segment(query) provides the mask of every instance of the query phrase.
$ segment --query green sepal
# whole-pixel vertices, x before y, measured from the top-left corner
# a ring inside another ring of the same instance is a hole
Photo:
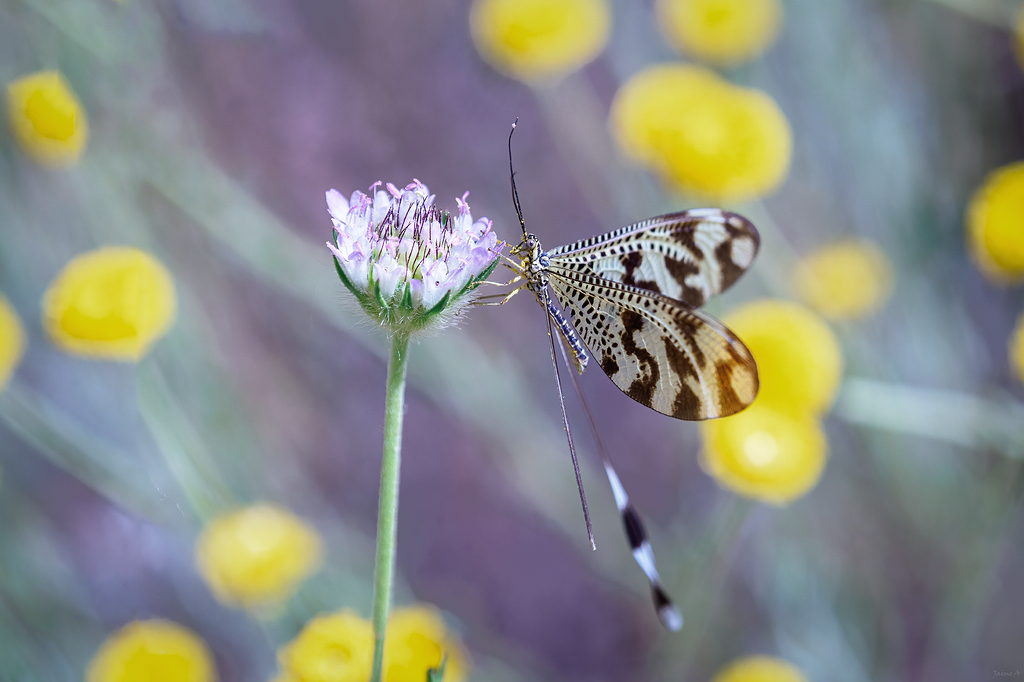
[[[372,268],[369,275],[373,284],[373,297],[380,309],[386,309],[389,307],[381,296],[380,285],[379,281],[373,278]]]
[[[443,682],[445,670],[448,658],[446,654],[444,654],[438,668],[429,668],[427,671],[427,677],[426,682]]]
[[[491,275],[494,270],[497,266],[499,262],[500,258],[496,257],[488,268],[475,278],[474,279],[475,282],[478,283],[484,280]]]
[[[407,283],[400,303],[401,307],[407,310],[413,310],[413,304],[411,294],[411,284]]]
[[[426,312],[425,315],[427,317],[431,316],[440,312],[447,306],[451,297],[451,291],[448,291],[441,300]]]

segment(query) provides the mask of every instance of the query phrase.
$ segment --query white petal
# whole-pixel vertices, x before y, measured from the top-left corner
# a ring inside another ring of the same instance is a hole
[[[385,299],[392,297],[396,292],[400,284],[408,280],[409,276],[408,269],[389,255],[385,255],[374,264],[373,274],[380,286],[381,297]]]
[[[374,198],[371,219],[372,223],[375,227],[380,225],[393,205],[390,197],[385,191],[378,191]]]
[[[341,193],[334,188],[326,192],[326,199],[328,206],[329,212],[333,219],[344,222],[350,207],[348,202]]]

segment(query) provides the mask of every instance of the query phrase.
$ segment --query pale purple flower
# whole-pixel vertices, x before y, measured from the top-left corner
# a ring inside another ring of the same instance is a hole
[[[374,183],[369,189],[370,196],[356,190],[348,200],[334,188],[325,194],[335,232],[334,241],[327,244],[336,259],[343,281],[357,297],[365,310],[385,324],[408,331],[443,325],[472,298],[472,292],[493,268],[504,244],[499,242],[487,217],[474,221],[467,200],[468,192],[456,200],[459,214],[455,215],[434,206],[435,197],[422,182],[416,180],[401,190],[392,184]],[[447,311],[450,315],[439,323],[434,318]]]

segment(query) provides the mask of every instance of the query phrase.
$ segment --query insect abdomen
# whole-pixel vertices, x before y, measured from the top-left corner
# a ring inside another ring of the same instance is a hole
[[[574,360],[578,370],[581,374],[586,367],[589,360],[589,356],[585,347],[574,329],[557,308],[556,309],[549,299],[547,306],[549,314],[559,329],[574,355]]]

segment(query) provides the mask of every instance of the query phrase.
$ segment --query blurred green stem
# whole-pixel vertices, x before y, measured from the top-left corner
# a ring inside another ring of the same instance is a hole
[[[392,345],[388,368],[382,465],[380,484],[375,566],[374,573],[373,617],[375,644],[371,682],[381,682],[385,631],[393,590],[401,449],[401,443],[409,337],[405,335],[395,335],[392,339]]]

